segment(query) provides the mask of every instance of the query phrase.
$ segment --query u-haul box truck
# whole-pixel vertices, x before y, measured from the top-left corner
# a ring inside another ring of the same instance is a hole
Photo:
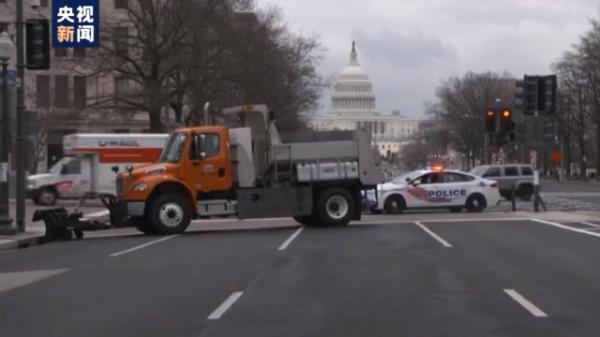
[[[58,198],[81,198],[86,192],[106,193],[115,194],[116,190],[115,181],[117,169],[122,172],[126,167],[155,162],[159,157],[168,134],[72,134],[64,137],[63,145],[66,156],[58,162],[46,173],[29,176],[27,180],[27,194],[36,204],[51,205],[55,203]]]

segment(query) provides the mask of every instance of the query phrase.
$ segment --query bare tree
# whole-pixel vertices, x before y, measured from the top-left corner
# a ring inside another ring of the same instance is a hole
[[[449,143],[455,150],[467,156],[472,154],[472,165],[476,158],[483,159],[484,132],[484,112],[495,104],[495,100],[499,98],[506,102],[511,101],[511,85],[514,86],[514,80],[502,79],[499,75],[490,72],[482,73],[474,73],[470,72],[461,77],[453,77],[441,84],[436,91],[438,102],[430,108],[429,114],[439,118],[444,128],[448,131]]]
[[[280,11],[272,7],[264,10],[257,10],[256,15],[240,15],[232,29],[228,41],[229,65],[225,73],[225,77],[230,86],[233,101],[241,103],[252,102],[264,102],[272,108],[282,132],[296,131],[303,126],[298,117],[300,112],[309,111],[315,108],[324,84],[316,71],[316,65],[321,58],[321,48],[317,38],[300,36],[289,32]]]
[[[587,167],[586,135],[589,127],[588,125],[589,117],[588,111],[589,97],[589,83],[584,74],[583,70],[582,58],[577,54],[572,52],[568,52],[553,66],[558,75],[561,96],[560,105],[560,109],[561,119],[566,122],[563,126],[563,133],[571,136],[575,143],[579,156],[579,165],[582,176],[585,179]]]
[[[123,86],[115,80],[115,95],[111,93],[106,97],[100,97],[98,105],[111,110],[126,111],[142,111],[148,113],[150,130],[154,132],[162,132],[165,124],[161,120],[161,114],[171,99],[181,94],[183,83],[173,84],[172,80],[180,69],[186,64],[186,58],[191,56],[186,51],[185,45],[191,29],[185,24],[195,15],[193,0],[168,1],[154,0],[135,0],[130,2],[126,15],[119,19],[103,22],[104,31],[102,32],[103,40],[96,64],[98,65],[97,76],[112,75],[128,84]]]
[[[207,101],[211,102],[214,111],[219,111],[222,107],[239,104],[265,103],[271,107],[282,124],[302,128],[298,114],[316,106],[322,87],[321,80],[316,71],[320,47],[317,38],[308,38],[290,33],[280,13],[276,8],[258,9],[251,0],[187,0],[173,1],[151,0],[134,0],[123,19],[105,24],[107,32],[102,34],[106,42],[102,44],[98,69],[98,74],[109,74],[133,82],[129,95],[116,95],[100,100],[100,105],[110,110],[125,111],[143,111],[148,113],[151,131],[160,132],[164,130],[164,113],[174,114],[177,124],[197,125],[201,123],[202,108]]]
[[[596,179],[600,180],[599,172],[600,174],[600,23],[596,20],[591,21],[592,28],[585,34],[581,38],[580,44],[576,48],[581,64],[581,71],[584,78],[587,90],[588,110],[591,122],[593,123],[595,131],[595,157]]]

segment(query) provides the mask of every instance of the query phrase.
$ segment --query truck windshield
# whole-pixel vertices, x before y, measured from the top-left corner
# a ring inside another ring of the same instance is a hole
[[[164,148],[159,158],[159,162],[175,163],[179,161],[182,153],[183,153],[183,149],[186,139],[186,134],[181,132],[177,133],[173,133],[168,139]]]
[[[55,175],[59,175],[61,173],[63,166],[73,159],[74,158],[68,157],[64,157],[61,159],[52,166],[47,172]]]

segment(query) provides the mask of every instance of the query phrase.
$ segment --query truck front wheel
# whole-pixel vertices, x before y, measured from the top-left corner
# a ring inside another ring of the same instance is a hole
[[[341,188],[331,188],[324,191],[319,196],[315,208],[315,212],[320,223],[326,226],[343,226],[348,224],[351,220],[355,212],[356,202],[352,195],[348,190]]]
[[[37,198],[37,204],[40,205],[47,206],[51,206],[55,204],[57,199],[57,194],[56,190],[52,187],[43,187],[40,192]]]
[[[148,219],[155,230],[157,234],[167,235],[168,234],[175,234],[184,232],[190,223],[192,214],[192,208],[190,202],[184,197],[175,193],[166,193],[156,197],[151,203],[148,215]]]

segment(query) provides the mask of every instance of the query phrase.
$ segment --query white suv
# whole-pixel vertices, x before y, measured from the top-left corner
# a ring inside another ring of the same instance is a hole
[[[506,164],[504,165],[484,165],[473,168],[470,172],[471,174],[488,179],[496,180],[498,183],[501,196],[508,200],[511,200],[513,184],[516,192],[516,196],[525,201],[531,200],[533,193],[533,169],[530,165],[522,164]]]

